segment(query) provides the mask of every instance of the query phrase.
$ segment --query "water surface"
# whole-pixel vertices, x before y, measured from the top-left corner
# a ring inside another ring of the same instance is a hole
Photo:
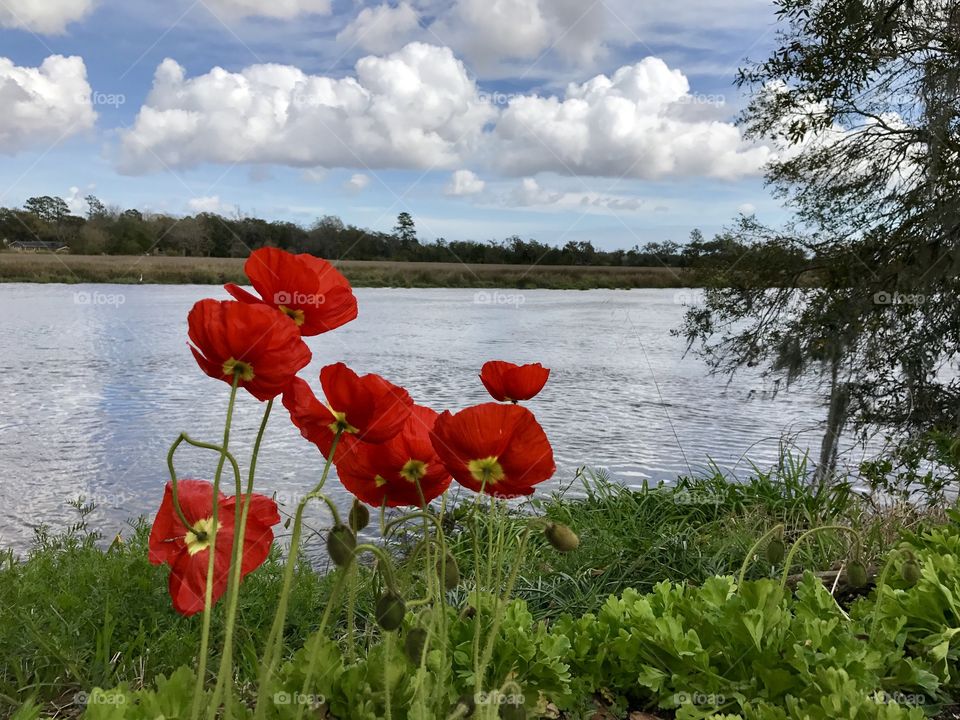
[[[359,289],[360,318],[337,331],[308,340],[315,359],[303,375],[319,389],[317,376],[322,365],[342,360],[360,372],[376,372],[407,388],[418,403],[453,410],[489,399],[476,374],[487,359],[545,363],[553,371],[545,391],[530,404],[554,445],[558,469],[554,482],[569,483],[579,466],[605,467],[619,482],[670,481],[680,474],[702,469],[711,458],[728,472],[746,471],[744,456],[760,465],[773,463],[783,434],[795,434],[800,447],[818,442],[817,428],[826,412],[813,389],[795,388],[778,394],[754,373],[742,373],[731,382],[708,376],[701,359],[684,353],[685,343],[668,332],[680,324],[689,290],[479,291],[468,289]],[[0,421],[0,503],[0,545],[23,550],[39,522],[57,525],[76,517],[67,502],[81,495],[98,503],[93,520],[108,535],[123,527],[128,517],[155,512],[166,481],[165,451],[181,430],[211,442],[220,438],[229,387],[200,373],[186,345],[186,314],[194,302],[204,297],[227,297],[220,288],[205,286],[144,286],[0,284],[0,387],[5,405]],[[298,435],[279,403],[258,466],[260,492],[277,491],[289,510],[292,498],[316,481],[322,466],[318,452]],[[241,392],[232,447],[244,468],[263,406]],[[181,476],[210,477],[216,457],[189,448],[177,457]],[[339,504],[347,506],[346,494],[340,489]]]

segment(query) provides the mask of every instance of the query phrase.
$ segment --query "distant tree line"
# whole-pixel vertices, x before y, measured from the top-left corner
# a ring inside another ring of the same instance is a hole
[[[73,254],[148,254],[206,257],[245,257],[253,250],[266,245],[335,259],[597,266],[686,266],[691,259],[684,246],[670,241],[611,251],[598,249],[590,242],[568,242],[560,247],[517,236],[487,241],[437,239],[427,243],[418,238],[414,220],[409,213],[401,213],[392,232],[372,231],[345,223],[336,216],[323,216],[307,227],[284,221],[270,221],[249,217],[228,217],[206,212],[184,218],[106,206],[92,194],[86,198],[87,211],[83,216],[72,214],[66,202],[58,197],[44,196],[30,198],[22,208],[0,208],[0,238],[4,243],[42,241],[65,244]]]

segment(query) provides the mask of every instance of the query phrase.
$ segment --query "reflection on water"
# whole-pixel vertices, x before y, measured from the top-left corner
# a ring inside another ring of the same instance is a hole
[[[775,396],[758,376],[743,372],[731,383],[707,376],[701,360],[684,354],[684,342],[668,334],[681,320],[683,309],[674,290],[596,291],[511,291],[511,302],[492,302],[489,294],[464,289],[360,289],[360,318],[337,331],[308,340],[315,358],[305,376],[315,383],[321,365],[342,360],[360,372],[377,372],[408,388],[416,401],[440,409],[455,409],[489,399],[476,374],[487,359],[543,363],[553,370],[545,391],[529,404],[553,441],[559,471],[554,481],[568,482],[579,465],[604,466],[622,483],[669,480],[714,460],[724,469],[744,468],[743,454],[761,466],[774,461],[781,434],[797,434],[801,445],[816,443],[824,409],[813,391],[795,388]],[[113,286],[3,285],[0,356],[4,411],[0,419],[0,465],[5,473],[0,488],[0,545],[23,549],[38,522],[58,523],[75,518],[67,503],[81,494],[99,503],[95,522],[112,535],[126,518],[156,510],[166,478],[165,454],[170,443],[182,429],[199,439],[218,441],[229,389],[200,373],[186,345],[186,315],[192,303],[205,296],[227,297],[219,288],[202,286]],[[299,436],[279,404],[259,462],[259,490],[292,498],[317,479],[322,466],[317,451]],[[245,466],[263,406],[241,393],[231,447]],[[180,476],[209,477],[216,460],[208,453],[187,448],[177,457]]]

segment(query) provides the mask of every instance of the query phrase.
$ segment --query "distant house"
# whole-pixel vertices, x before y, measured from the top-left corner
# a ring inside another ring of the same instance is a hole
[[[57,241],[44,241],[40,240],[26,241],[18,240],[4,243],[9,249],[19,251],[46,252],[67,252],[68,248],[64,243]]]

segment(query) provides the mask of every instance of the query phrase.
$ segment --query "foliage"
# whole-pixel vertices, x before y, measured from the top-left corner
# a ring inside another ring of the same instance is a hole
[[[894,439],[893,449],[902,443],[930,449],[936,461],[936,446],[919,441],[930,433],[957,433],[960,381],[955,373],[960,321],[956,299],[960,286],[960,206],[957,201],[960,126],[957,99],[960,80],[960,3],[953,0],[776,0],[780,24],[777,47],[767,59],[741,69],[739,82],[755,91],[741,121],[749,138],[778,144],[782,151],[768,169],[767,180],[796,216],[785,228],[766,227],[753,218],[743,218],[710,248],[716,263],[698,276],[708,288],[704,305],[690,309],[684,331],[690,342],[699,345],[715,370],[731,373],[744,366],[760,366],[791,381],[807,376],[828,386],[832,402],[822,461],[830,470],[840,429],[849,420],[864,434],[879,428]]]
[[[483,685],[523,694],[529,717],[539,717],[549,700],[572,719],[594,717],[596,697],[609,707],[675,711],[678,720],[714,717],[730,720],[919,720],[953,702],[960,687],[960,647],[956,598],[960,596],[960,514],[953,514],[951,523],[907,535],[889,556],[888,581],[845,611],[820,581],[808,573],[793,594],[774,579],[749,581],[739,588],[730,577],[714,577],[697,586],[663,582],[646,594],[630,589],[609,598],[596,613],[561,617],[549,626],[535,621],[522,600],[511,602],[497,639],[493,663]],[[394,718],[437,718],[417,703],[432,683],[444,683],[451,713],[474,686],[470,673],[471,615],[448,606],[446,646],[453,649],[451,665],[437,665],[441,654],[430,645],[419,668],[391,641],[376,635],[356,660],[348,659],[337,641],[315,635],[283,665],[281,687],[270,702],[269,718],[296,718],[299,703],[313,703],[320,717],[367,720],[385,717],[383,700],[389,684]],[[143,690],[91,690],[86,717],[95,720],[182,718],[193,687],[190,671],[183,668]],[[303,693],[303,667],[316,650],[326,671]],[[921,579],[911,586],[896,573],[908,556],[921,565]],[[233,706],[233,717],[243,718],[250,712],[238,699]],[[409,615],[406,633],[417,619]]]
[[[535,265],[560,265],[654,267],[680,267],[686,262],[680,247],[674,242],[650,243],[625,250],[603,251],[588,242],[569,242],[561,248],[515,235],[501,241],[453,240],[439,238],[432,242],[419,241],[412,214],[402,211],[391,234],[345,224],[336,216],[324,216],[307,227],[284,221],[269,221],[252,217],[228,217],[208,212],[182,218],[105,207],[94,195],[87,198],[89,209],[86,218],[71,215],[63,199],[45,196],[28,200],[25,209],[0,208],[0,239],[12,241],[55,240],[65,243],[76,254],[104,253],[125,255],[146,253],[203,257],[246,257],[253,249],[268,246],[345,260],[378,260]]]

